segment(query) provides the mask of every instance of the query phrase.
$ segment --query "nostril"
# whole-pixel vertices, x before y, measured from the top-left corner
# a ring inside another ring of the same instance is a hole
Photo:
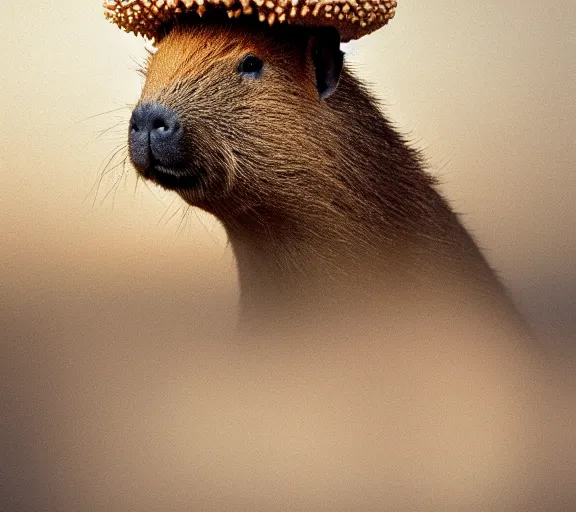
[[[169,131],[171,128],[168,122],[163,118],[155,118],[152,123],[152,130],[154,131],[158,131],[162,132]]]

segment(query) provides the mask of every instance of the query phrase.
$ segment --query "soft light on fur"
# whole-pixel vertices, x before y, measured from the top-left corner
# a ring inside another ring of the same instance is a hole
[[[505,317],[521,324],[510,299],[468,233],[436,189],[434,179],[425,171],[422,157],[393,129],[366,88],[345,68],[333,95],[324,101],[318,98],[313,44],[321,35],[307,29],[246,27],[238,24],[193,26],[172,31],[161,43],[157,53],[151,57],[140,103],[160,103],[176,112],[185,128],[186,173],[199,177],[197,187],[176,189],[184,200],[215,215],[225,226],[237,259],[242,292],[243,320],[251,324],[294,325],[298,320],[350,318],[353,309],[389,320],[391,311],[421,311],[444,304],[448,319],[460,310],[477,307],[497,323]],[[245,54],[256,54],[265,64],[260,79],[243,78],[236,69]]]

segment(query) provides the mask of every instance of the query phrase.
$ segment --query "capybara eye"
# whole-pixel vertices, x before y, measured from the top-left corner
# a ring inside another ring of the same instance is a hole
[[[264,65],[263,61],[255,55],[248,54],[241,60],[238,66],[238,71],[243,74],[256,78],[260,76]]]

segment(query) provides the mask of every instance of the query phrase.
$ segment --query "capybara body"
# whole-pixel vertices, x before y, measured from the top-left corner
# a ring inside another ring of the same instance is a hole
[[[173,472],[172,460],[166,465],[207,510],[357,510],[440,511],[477,510],[496,512],[538,509],[534,474],[538,473],[538,378],[532,352],[525,343],[523,325],[499,281],[474,242],[438,191],[419,154],[395,131],[365,87],[345,68],[335,31],[253,26],[236,21],[232,24],[198,25],[171,29],[149,61],[145,88],[131,120],[130,153],[139,173],[217,217],[226,230],[237,261],[241,290],[241,334],[205,342],[199,329],[206,320],[201,311],[190,309],[189,348],[180,351],[202,369],[174,363],[167,374],[183,369],[182,389],[191,390],[164,422],[176,417],[184,434],[182,447],[170,432],[165,437],[186,461]],[[210,351],[222,355],[210,363]]]
[[[426,172],[423,159],[389,123],[368,91],[344,66],[337,33],[328,29],[270,28],[220,23],[173,28],[160,43],[148,66],[145,86],[131,123],[131,157],[141,175],[180,194],[185,201],[215,215],[225,227],[237,260],[241,291],[241,316],[246,324],[291,325],[303,320],[347,319],[353,311],[374,314],[384,324],[399,312],[405,313],[407,305],[415,312],[442,305],[451,313],[472,305],[499,317],[516,318],[514,306],[475,243],[436,188],[434,179]]]

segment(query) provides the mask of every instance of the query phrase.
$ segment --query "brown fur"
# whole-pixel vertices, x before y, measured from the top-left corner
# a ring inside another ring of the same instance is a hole
[[[150,60],[141,102],[159,102],[177,111],[185,127],[188,171],[199,176],[198,188],[177,190],[184,200],[215,215],[222,222],[228,234],[238,262],[244,320],[294,321],[296,317],[321,318],[340,317],[354,306],[383,313],[427,297],[419,306],[432,304],[440,296],[457,298],[447,310],[454,310],[454,304],[474,303],[514,316],[514,307],[478,248],[434,186],[434,179],[424,171],[423,159],[390,125],[365,87],[345,68],[336,93],[324,101],[318,99],[307,31],[298,29],[262,29],[237,24],[175,28],[162,40],[157,53]],[[237,74],[237,64],[246,53],[256,54],[266,63],[261,79],[248,79]]]

